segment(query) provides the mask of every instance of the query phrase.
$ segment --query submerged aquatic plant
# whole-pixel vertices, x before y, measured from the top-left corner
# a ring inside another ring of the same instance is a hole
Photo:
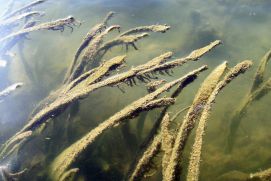
[[[144,142],[142,148],[142,149],[136,158],[135,162],[131,165],[130,170],[128,174],[129,180],[137,180],[143,177],[145,173],[149,171],[151,167],[152,161],[152,160],[160,151],[161,144],[163,151],[165,148],[165,141],[164,139],[170,138],[170,134],[165,137],[162,137],[167,133],[165,133],[169,127],[169,123],[170,121],[167,115],[169,114],[167,112],[170,107],[170,105],[164,107],[154,125],[148,136]],[[170,97],[173,98],[177,98],[177,97],[187,85],[191,83],[197,78],[197,74],[193,74],[189,76],[188,75],[190,74],[187,74],[187,80],[182,83],[172,94]],[[161,127],[161,133],[157,130]],[[163,142],[164,140],[164,145],[162,144]]]
[[[74,123],[66,121],[74,118],[69,107],[80,105],[79,101],[88,97],[88,95],[99,89],[106,87],[119,87],[124,84],[131,87],[141,84],[145,84],[149,93],[127,105],[94,128],[88,130],[86,134],[78,138],[71,144],[67,145],[56,153],[52,153],[51,158],[46,160],[38,160],[46,165],[41,172],[52,180],[59,181],[76,180],[77,176],[81,174],[81,166],[79,162],[90,152],[90,146],[103,134],[107,131],[122,124],[127,124],[128,120],[136,117],[142,112],[147,112],[156,108],[162,108],[161,112],[139,150],[124,179],[131,180],[139,180],[148,175],[149,171],[154,168],[156,172],[161,164],[163,180],[171,181],[180,179],[181,173],[181,168],[183,161],[183,151],[187,143],[188,137],[199,120],[199,124],[196,133],[195,143],[192,150],[187,180],[198,180],[203,136],[212,105],[217,94],[238,75],[245,72],[251,65],[250,60],[238,64],[225,75],[224,79],[220,81],[227,68],[227,62],[223,63],[213,70],[201,85],[182,122],[178,122],[177,117],[182,109],[173,117],[169,111],[184,88],[195,80],[201,72],[206,70],[208,66],[204,65],[189,72],[183,76],[169,82],[159,79],[160,75],[170,75],[171,70],[186,63],[197,60],[220,44],[219,40],[214,41],[204,47],[194,50],[185,57],[171,60],[173,52],[166,52],[142,64],[129,68],[123,69],[127,59],[127,55],[121,55],[109,58],[105,61],[104,57],[111,48],[125,45],[127,51],[130,46],[137,50],[136,42],[150,36],[150,33],[157,32],[165,33],[171,27],[167,25],[153,25],[141,26],[130,29],[105,42],[104,38],[114,30],[120,31],[120,25],[109,25],[109,20],[113,18],[114,12],[109,12],[103,20],[97,24],[86,34],[71,60],[71,64],[67,71],[62,84],[54,91],[40,102],[30,115],[26,123],[21,129],[2,144],[0,148],[0,163],[4,164],[8,162],[16,163],[19,167],[1,169],[2,176],[6,179],[17,179],[22,176],[35,171],[35,165],[19,158],[25,152],[25,147],[30,146],[47,132],[53,132],[57,130],[57,126],[53,123],[57,122],[58,117],[68,112],[68,119],[61,120],[63,129]],[[45,0],[36,0],[26,6],[10,12],[4,13],[0,22],[0,27],[9,27],[8,31],[3,33],[4,37],[0,37],[1,47],[1,58],[6,56],[9,51],[19,42],[32,32],[42,30],[55,30],[64,31],[64,27],[69,27],[73,32],[73,27],[82,24],[72,16],[53,21],[39,24],[35,21],[28,21],[30,17],[41,14],[41,12],[28,11]],[[257,75],[257,81],[253,87],[261,87],[255,90],[251,99],[256,99],[268,92],[270,88],[271,81],[263,83],[261,75],[269,58],[262,62]],[[175,87],[177,87],[170,96],[160,96]],[[161,152],[163,156],[158,164],[153,161]],[[18,30],[17,23],[23,19],[27,20]],[[5,91],[2,96],[6,95],[11,91]],[[10,9],[14,6],[11,0]],[[172,128],[175,123],[177,129]]]
[[[16,3],[15,0],[10,0],[10,1],[6,10],[0,17],[0,43],[1,41],[0,50],[0,60],[5,64],[4,68],[0,71],[7,73],[10,66],[11,62],[14,57],[11,52],[16,45],[20,48],[18,54],[29,80],[33,83],[37,84],[36,78],[32,69],[28,62],[24,59],[24,44],[26,39],[29,39],[29,35],[33,32],[43,30],[57,30],[64,31],[64,27],[68,27],[74,30],[72,26],[76,26],[82,24],[72,16],[67,16],[69,17],[59,19],[54,21],[42,23],[38,23],[39,21],[37,18],[45,15],[45,13],[40,11],[34,11],[33,9],[37,6],[41,4],[46,2],[46,0],[35,0],[24,6],[13,10]]]
[[[167,167],[165,175],[165,179],[170,180],[177,180],[180,176],[180,167],[182,154],[185,144],[192,129],[193,129],[195,124],[197,120],[200,116],[202,111],[202,107],[205,105],[210,95],[211,94],[220,78],[223,74],[226,68],[226,62],[225,62],[214,70],[204,81],[201,86],[196,95],[194,100],[182,122],[179,128],[178,128],[176,137],[173,148],[172,153],[170,156],[169,163]]]
[[[81,44],[77,50],[75,54],[74,58],[69,68],[65,77],[64,82],[68,81],[67,80],[71,75],[74,70],[75,66],[80,55],[84,49],[88,47],[91,40],[99,33],[106,29],[108,25],[108,21],[113,17],[115,13],[113,12],[109,12],[102,22],[96,25],[92,28],[90,30],[83,39],[82,43]],[[97,39],[100,40],[98,43],[102,41],[101,39]],[[94,45],[90,46],[91,47]],[[86,52],[88,52],[87,50]]]
[[[27,124],[19,131],[2,145],[0,153],[1,162],[5,161],[11,156],[17,153],[27,143],[31,143],[31,139],[40,135],[46,129],[46,125],[65,110],[70,105],[80,99],[84,98],[90,93],[100,88],[107,86],[117,86],[122,83],[127,83],[131,86],[135,83],[136,79],[140,82],[150,82],[152,78],[151,74],[166,72],[170,69],[183,64],[187,62],[196,60],[220,43],[220,41],[216,41],[205,47],[194,51],[185,58],[167,61],[172,55],[170,51],[157,57],[144,64],[132,68],[119,74],[111,75],[114,71],[124,64],[126,56],[118,56],[106,61],[101,61],[104,54],[113,47],[124,44],[125,46],[131,45],[137,50],[135,42],[147,36],[147,32],[166,32],[170,27],[166,25],[154,25],[143,27],[134,28],[103,44],[103,37],[113,29],[119,29],[120,25],[115,25],[107,27],[107,21],[112,17],[113,13],[109,13],[105,19],[100,25],[103,28],[97,28],[100,30],[91,31],[84,40],[83,44],[76,53],[75,58],[72,64],[74,68],[69,69],[70,73],[66,74],[68,77],[62,86],[42,101],[32,114]],[[162,92],[166,91],[176,84],[184,82],[190,77],[206,69],[206,65],[181,78],[166,84],[138,101],[133,103],[103,123],[88,134],[94,139],[105,130],[113,126],[123,119],[136,116],[139,112],[149,110],[154,108],[168,105],[173,103],[173,98],[157,98]],[[6,41],[13,37],[39,30],[45,29],[52,30],[63,30],[63,26],[68,26],[76,21],[72,16],[67,18],[32,26],[8,35],[0,40]],[[56,180],[69,173],[75,173],[69,168],[72,163],[76,161],[76,155],[81,154],[80,147],[76,146],[66,149],[76,153],[74,157],[70,157],[70,163],[65,161],[66,164],[60,164],[63,169],[57,169],[58,171],[53,170],[52,174]],[[66,159],[65,154],[69,155],[69,151],[63,151],[64,157],[58,156],[52,167],[61,162],[61,158]],[[86,65],[94,61],[100,63],[100,65],[91,69]],[[82,150],[93,141],[89,141],[82,145]],[[76,61],[83,50],[84,54],[81,60]],[[81,144],[80,139],[77,143]]]
[[[207,121],[210,115],[211,108],[214,102],[216,97],[220,91],[236,77],[242,73],[246,73],[244,72],[252,65],[252,61],[243,61],[231,69],[230,70],[220,82],[218,82],[212,93],[210,95],[205,105],[200,118],[197,130],[196,131],[195,141],[192,148],[189,165],[188,169],[187,180],[188,181],[198,181],[199,179],[200,163],[202,146],[203,142],[203,136],[205,132]]]
[[[174,86],[178,84],[183,84],[186,80],[202,71],[206,69],[206,66],[203,66],[181,78],[171,82],[167,83],[160,88],[153,92],[143,97],[124,108],[119,112],[115,114],[92,130],[86,135],[63,151],[56,159],[53,163],[52,170],[53,177],[56,181],[63,175],[76,160],[82,152],[86,150],[87,146],[91,144],[96,138],[106,130],[120,124],[124,120],[134,117],[143,111],[147,111],[157,107],[163,107],[174,103],[174,98],[162,98],[156,99],[160,94],[170,89]]]
[[[268,169],[254,173],[252,173],[250,174],[248,179],[246,180],[251,181],[249,180],[253,181],[254,180],[267,181],[271,179],[271,170],[270,168]]]
[[[19,82],[19,83],[12,84],[12,85],[8,87],[1,91],[0,92],[0,101],[2,100],[13,92],[17,89],[23,86],[23,83]]]
[[[267,79],[269,80],[264,81],[264,75],[266,67],[267,64],[271,57],[271,50],[269,50],[260,61],[255,75],[254,78],[252,86],[250,90],[244,99],[236,110],[231,118],[230,123],[230,130],[227,138],[227,142],[226,153],[230,153],[232,150],[234,146],[236,138],[236,135],[243,117],[246,115],[247,110],[252,103],[259,100],[271,91],[271,78]]]

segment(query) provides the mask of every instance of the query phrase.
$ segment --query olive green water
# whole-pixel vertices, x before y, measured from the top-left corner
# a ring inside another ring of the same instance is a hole
[[[266,96],[251,106],[247,114],[242,120],[233,151],[229,153],[225,153],[226,138],[229,130],[229,120],[233,112],[250,89],[256,67],[260,59],[271,47],[271,3],[266,0],[257,1],[245,0],[232,1],[228,0],[210,1],[193,0],[189,1],[179,0],[136,0],[95,0],[91,1],[83,0],[74,1],[70,0],[47,1],[35,9],[46,11],[46,16],[42,17],[42,21],[52,20],[72,15],[84,23],[74,30],[72,34],[68,28],[63,32],[41,31],[30,34],[31,39],[25,41],[23,51],[26,62],[30,65],[30,71],[25,70],[17,48],[13,49],[15,56],[8,70],[0,70],[2,78],[0,85],[2,89],[14,82],[25,82],[24,87],[0,103],[0,143],[2,143],[22,127],[26,122],[30,113],[37,103],[61,85],[66,70],[73,57],[75,52],[83,37],[91,27],[102,20],[108,11],[114,11],[118,13],[109,24],[120,24],[122,31],[132,27],[159,23],[171,25],[171,29],[166,34],[156,33],[137,43],[139,50],[135,51],[131,47],[127,53],[121,47],[115,48],[107,55],[105,59],[114,55],[127,54],[127,62],[128,66],[140,64],[166,51],[173,51],[175,57],[185,56],[192,50],[203,46],[214,40],[219,39],[223,41],[223,45],[211,52],[199,61],[190,63],[180,68],[176,68],[172,77],[160,76],[167,80],[173,80],[201,65],[205,64],[209,65],[209,70],[205,72],[179,96],[176,105],[171,109],[172,113],[190,105],[200,84],[211,70],[225,60],[232,66],[244,59],[252,59],[255,65],[250,71],[234,80],[218,97],[215,103],[204,140],[200,180],[232,180],[237,171],[247,173],[254,172],[271,167],[270,120],[271,114],[270,109],[271,95]],[[79,109],[70,109],[55,119],[54,123],[57,130],[52,131],[50,126],[45,134],[27,145],[20,159],[25,160],[31,165],[38,165],[33,170],[30,175],[33,180],[47,180],[46,173],[46,167],[55,155],[82,136],[101,122],[133,101],[148,93],[143,85],[131,87],[124,86],[125,94],[116,88],[103,88],[93,93],[86,99],[80,102]],[[142,141],[147,134],[159,113],[159,109],[148,113],[143,131],[139,131],[137,127],[138,118],[131,120],[126,124],[106,132],[92,146],[86,158],[79,162],[81,179],[90,180],[122,180],[126,173]],[[68,129],[64,129],[65,125],[61,124],[66,118],[69,111],[73,112]],[[188,161],[193,135],[186,148],[186,162]],[[161,174],[157,172],[147,180],[161,180]],[[0,0],[1,11],[5,6],[5,0]],[[270,76],[270,67],[266,71],[266,79]],[[29,72],[34,76],[29,80]],[[182,114],[178,121],[182,120]]]

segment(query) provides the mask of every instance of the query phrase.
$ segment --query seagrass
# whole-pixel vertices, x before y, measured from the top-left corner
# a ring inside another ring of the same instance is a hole
[[[197,129],[196,130],[194,144],[193,143],[190,159],[188,168],[187,181],[199,181],[200,166],[200,162],[202,149],[203,141],[203,137],[205,133],[206,125],[211,113],[211,108],[213,105],[216,97],[220,91],[224,88],[233,80],[238,76],[241,74],[245,73],[248,68],[252,65],[251,61],[246,60],[238,64],[229,71],[225,76],[222,81],[218,82],[212,93],[210,95],[205,105],[200,118]]]
[[[180,126],[178,129],[177,133],[173,147],[172,153],[171,153],[168,166],[165,172],[165,176],[164,178],[168,181],[178,180],[180,176],[180,172],[182,160],[182,153],[189,135],[191,131],[194,127],[197,120],[200,116],[202,111],[203,106],[205,105],[208,99],[215,87],[221,77],[226,69],[227,65],[227,62],[224,62],[211,72],[201,85],[194,99],[192,104],[189,109]]]

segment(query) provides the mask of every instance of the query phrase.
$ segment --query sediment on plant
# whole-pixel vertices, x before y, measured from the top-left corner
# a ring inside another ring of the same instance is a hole
[[[199,121],[198,126],[196,130],[194,144],[193,143],[190,159],[188,168],[187,181],[198,181],[199,179],[200,167],[201,155],[203,143],[203,137],[205,133],[206,125],[211,113],[211,109],[215,101],[216,96],[218,95],[220,91],[224,88],[233,80],[238,76],[241,74],[245,73],[248,68],[252,65],[251,61],[246,60],[238,64],[230,70],[220,82],[218,82],[212,93],[210,95],[205,105],[200,118]]]
[[[181,165],[182,161],[183,150],[186,144],[188,138],[190,134],[202,112],[202,110],[211,94],[225,71],[227,66],[227,62],[224,62],[211,72],[201,85],[194,99],[192,104],[189,109],[180,126],[177,131],[177,132],[173,148],[172,153],[169,160],[169,164],[165,172],[165,178],[169,181],[178,180],[180,176]]]
[[[270,89],[271,82],[271,78],[265,81],[264,79],[265,69],[266,71],[266,66],[269,61],[271,57],[271,50],[269,50],[261,59],[254,77],[252,86],[251,86],[250,90],[244,99],[243,99],[241,103],[234,112],[235,113],[231,116],[229,130],[230,128],[227,138],[227,143],[225,151],[226,153],[230,153],[233,149],[236,139],[236,135],[242,120],[244,116],[245,116],[250,105],[259,100],[267,94],[269,93]]]
[[[159,131],[160,126],[161,128],[161,123],[166,122],[167,122],[167,117],[165,117],[170,106],[170,105],[164,107],[149,134],[145,140],[139,151],[139,152],[134,161],[131,165],[127,176],[129,180],[137,180],[143,177],[146,172],[151,169],[151,162],[154,157],[160,152],[160,147],[162,143],[162,137],[160,132]],[[197,74],[190,72],[183,78],[187,77],[184,80],[171,95],[170,98],[176,98],[187,85],[191,83],[197,78]]]

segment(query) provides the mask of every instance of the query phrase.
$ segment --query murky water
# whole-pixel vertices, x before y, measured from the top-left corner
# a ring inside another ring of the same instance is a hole
[[[225,151],[229,129],[229,123],[231,116],[250,89],[257,66],[261,57],[271,48],[271,4],[268,0],[254,1],[250,0],[246,1],[242,0],[235,1],[223,0],[214,1],[208,0],[169,0],[165,1],[159,0],[114,0],[80,0],[76,1],[68,0],[55,1],[49,0],[33,9],[46,12],[45,16],[38,18],[42,23],[71,15],[84,23],[79,27],[75,27],[72,33],[68,27],[64,32],[43,30],[29,34],[29,38],[11,50],[13,56],[8,66],[0,69],[1,80],[0,85],[1,90],[15,82],[23,82],[24,86],[0,102],[0,140],[2,144],[25,125],[34,107],[49,94],[61,86],[67,69],[82,39],[92,26],[100,22],[109,11],[118,12],[109,24],[119,24],[122,31],[138,26],[154,24],[167,24],[172,27],[167,33],[151,33],[151,36],[136,43],[139,50],[130,49],[127,53],[124,46],[115,48],[106,55],[104,59],[108,59],[113,56],[127,54],[127,67],[138,65],[167,51],[174,51],[174,57],[180,57],[217,39],[222,40],[223,45],[204,56],[200,61],[189,63],[179,68],[175,68],[173,76],[160,76],[164,79],[173,80],[202,65],[207,64],[209,68],[206,72],[202,73],[197,80],[186,88],[178,98],[176,104],[169,110],[173,113],[190,105],[201,83],[211,70],[226,59],[231,67],[241,61],[247,59],[253,60],[254,65],[246,74],[239,77],[235,80],[219,94],[213,107],[204,140],[202,159],[200,173],[200,180],[233,180],[235,172],[251,173],[271,167],[270,141],[271,133],[270,111],[271,95],[267,95],[250,106],[240,125],[233,150],[229,153]],[[145,86],[141,84],[133,87],[123,86],[125,94],[115,87],[108,87],[100,89],[92,93],[85,99],[80,101],[78,105],[74,105],[59,116],[48,126],[42,135],[27,143],[18,156],[11,161],[13,171],[28,166],[30,171],[26,175],[26,180],[50,180],[47,173],[49,164],[60,152],[100,123],[133,101],[147,94]],[[137,118],[131,120],[127,123],[105,132],[91,147],[77,165],[80,169],[80,176],[77,180],[123,180],[142,142],[147,135],[158,115],[160,110],[155,110],[145,114],[146,120],[141,131],[138,121],[145,118],[142,114]],[[185,181],[186,169],[194,135],[193,133],[186,148],[183,175]],[[159,166],[156,171],[151,171],[153,175],[145,180],[162,180]],[[7,4],[5,0],[0,0],[0,12],[4,10]],[[31,1],[28,0],[16,2],[16,8]],[[271,68],[267,66],[265,80],[269,78]],[[116,36],[115,32],[106,38],[108,40]],[[181,114],[178,119],[180,123],[185,114]]]

